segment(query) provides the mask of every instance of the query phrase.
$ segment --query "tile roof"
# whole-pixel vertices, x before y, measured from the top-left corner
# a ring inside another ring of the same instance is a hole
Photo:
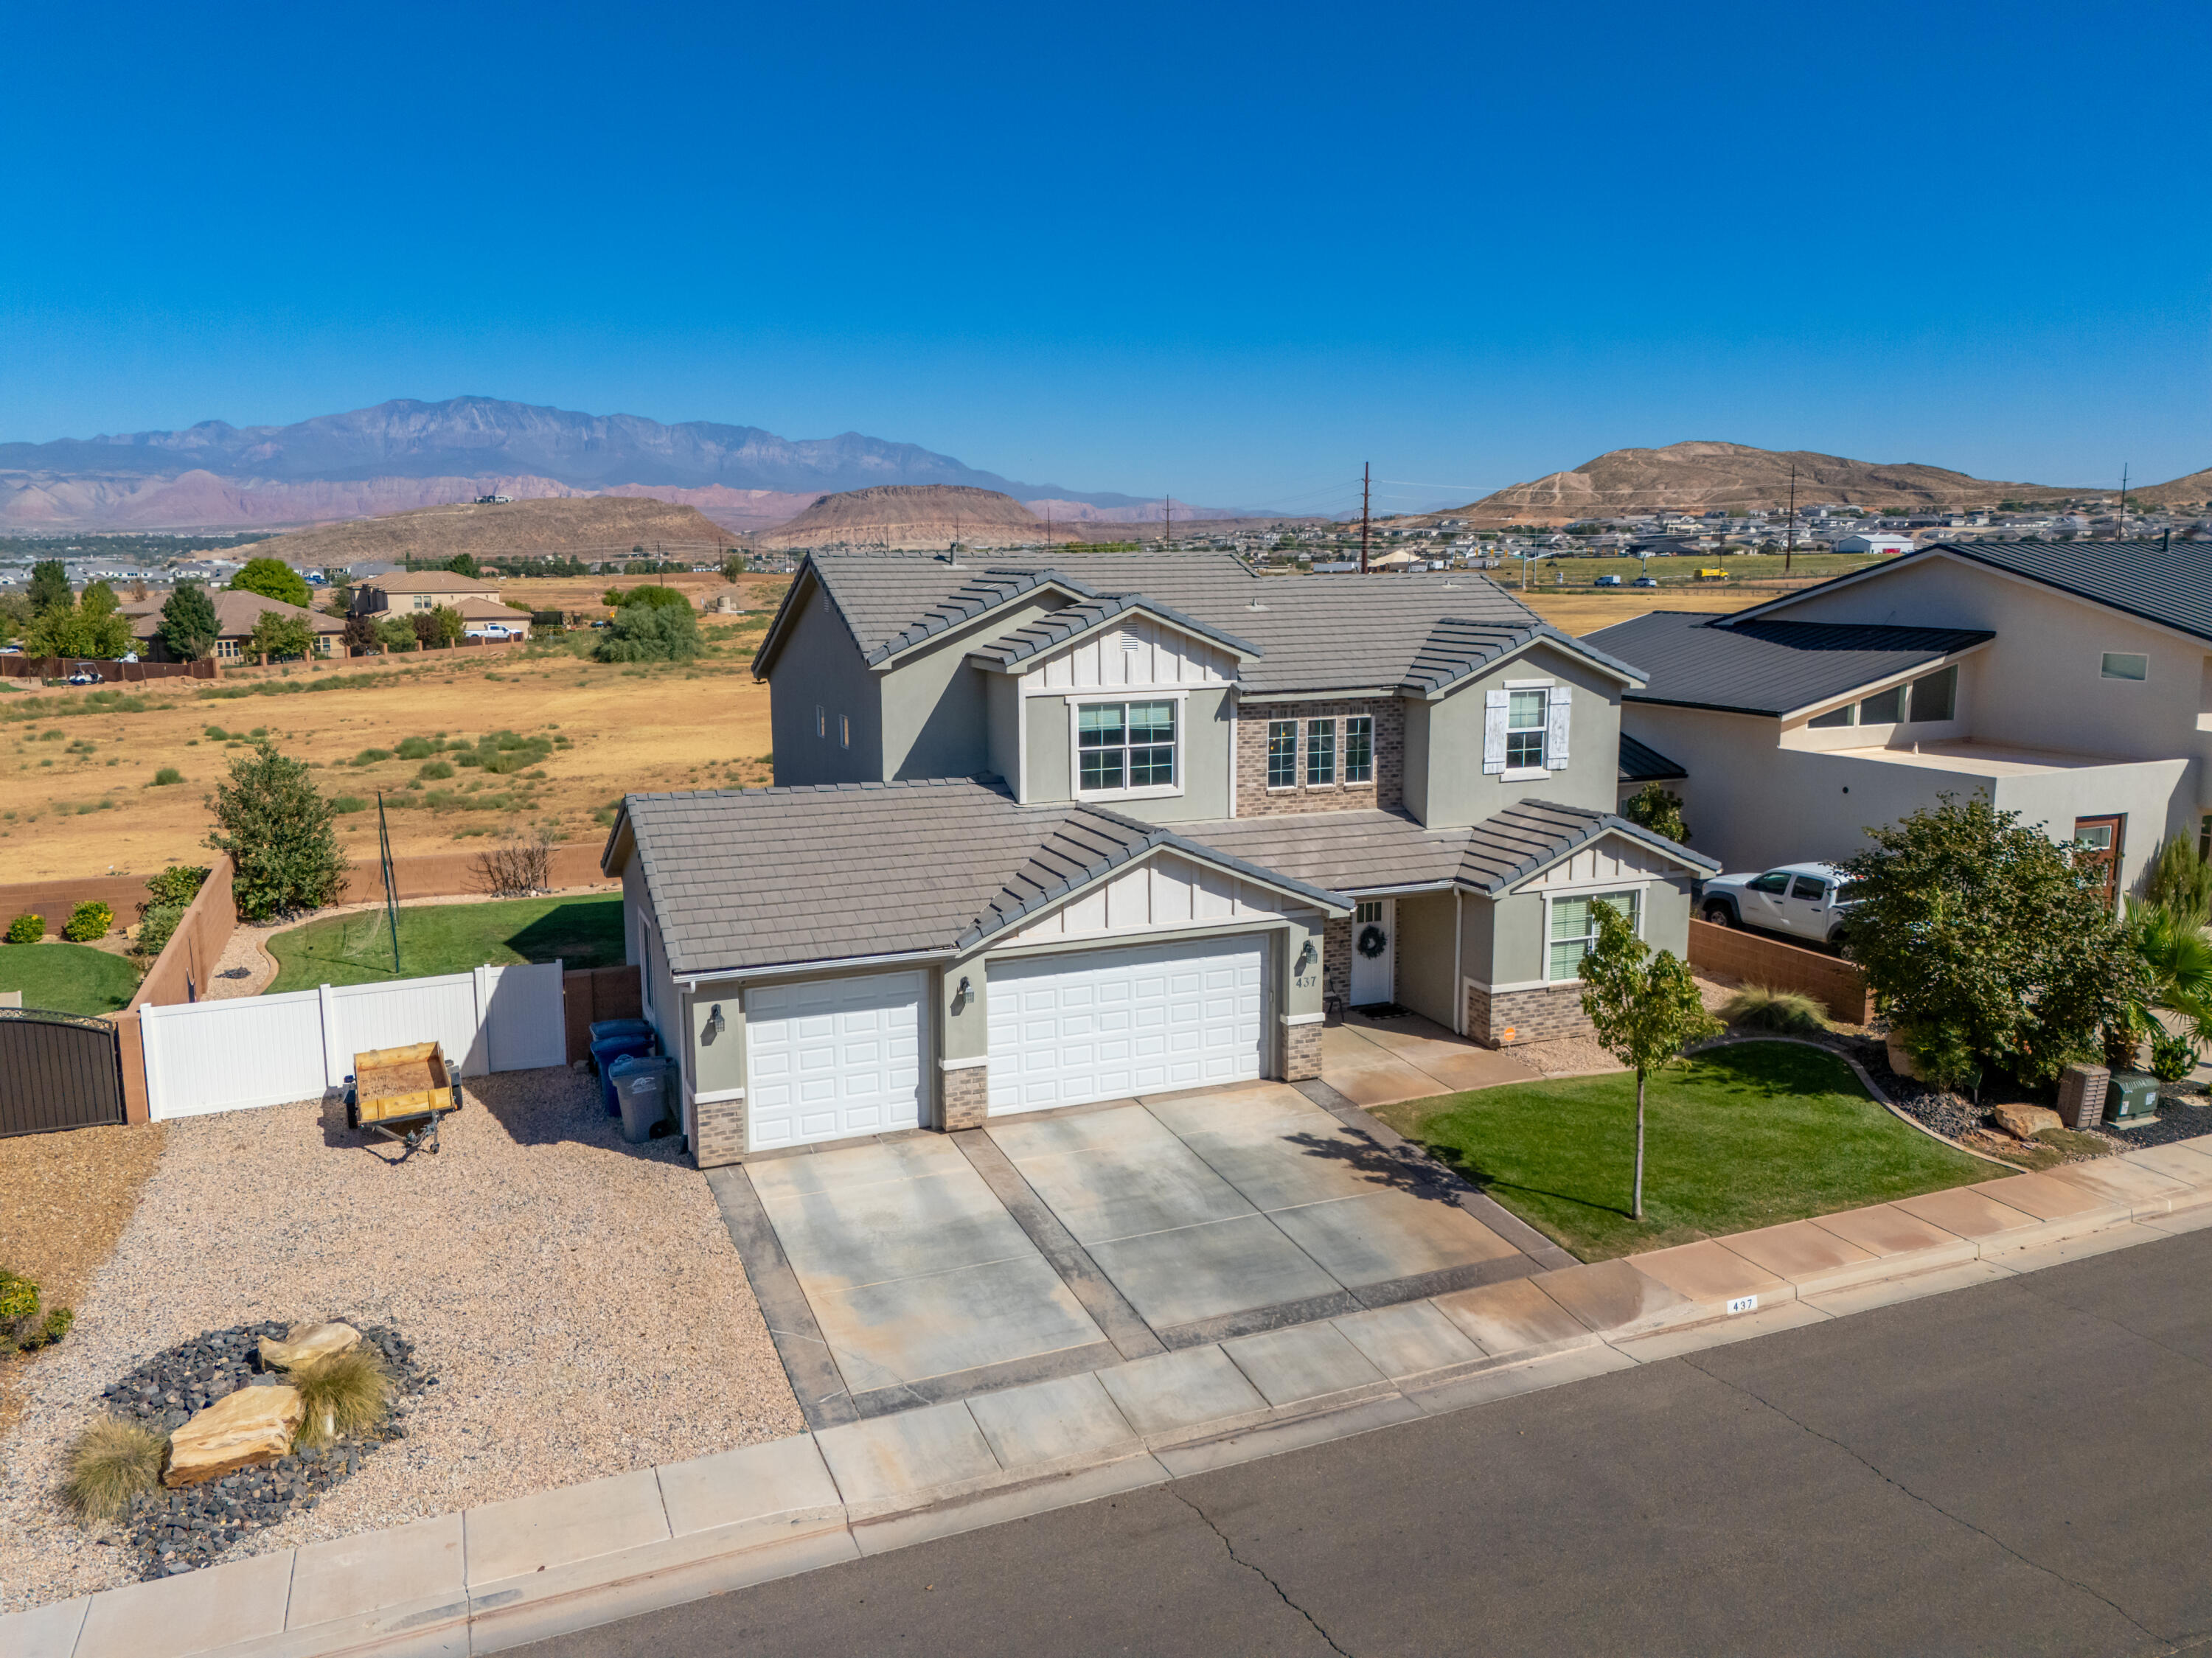
[[[1248,659],[1257,656],[1256,648],[1245,641],[1139,595],[1115,595],[1079,601],[1052,612],[1000,638],[970,649],[969,655],[1006,667],[1052,650],[1073,638],[1123,614],[1136,613],[1156,616],[1174,626],[1216,642],[1234,653]]]
[[[968,948],[1087,882],[1156,847],[1170,847],[1291,889],[1323,908],[1341,908],[1337,895],[1240,862],[1170,830],[1091,807],[1021,808],[996,781],[963,779],[811,787],[629,795],[607,844],[610,856],[626,827],[632,835],[672,972],[678,975]]]
[[[346,623],[341,619],[247,591],[226,589],[206,590],[216,613],[219,637],[242,638],[250,635],[262,614],[270,611],[307,622],[317,635],[341,635]],[[133,602],[118,607],[120,612],[132,616],[134,637],[150,640],[157,635],[165,598]]]
[[[1855,573],[1758,607],[1747,616],[1781,612],[1798,599],[1848,583],[1870,581],[1934,556],[1949,556],[1999,570],[2197,637],[2212,641],[2212,542],[2177,541],[2167,546],[2158,541],[1960,541],[1939,543],[1863,572]]]
[[[1633,823],[1614,813],[1539,801],[1523,801],[1490,817],[1470,830],[1458,878],[1461,883],[1493,896],[1609,832],[1618,832],[1692,866],[1715,872],[1722,866],[1715,860]]]
[[[1686,778],[1686,769],[1623,731],[1619,740],[1619,774],[1621,783],[1641,783]]]
[[[496,590],[499,584],[495,579],[465,576],[447,570],[407,572],[404,569],[360,579],[355,586],[373,588],[389,593],[441,592],[486,592]]]
[[[1655,612],[1591,634],[1589,642],[1646,665],[1649,683],[1624,695],[1624,700],[1777,716],[1832,699],[1986,642],[1996,635],[1985,630],[1792,622],[1780,616],[1761,618],[1701,613]]]
[[[1061,548],[1024,562],[1020,555],[975,556],[957,566],[925,554],[816,551],[806,561],[871,664],[1042,587],[1057,586],[1075,601],[1135,595],[1236,640],[1257,653],[1239,675],[1246,694],[1425,687],[1441,675],[1470,671],[1512,645],[1498,642],[1522,629],[1637,679],[1641,673],[1547,626],[1498,585],[1476,572],[1415,573],[1367,577],[1259,575],[1232,554],[1214,551],[1098,553]],[[781,639],[781,613],[756,658],[755,672],[766,674]]]

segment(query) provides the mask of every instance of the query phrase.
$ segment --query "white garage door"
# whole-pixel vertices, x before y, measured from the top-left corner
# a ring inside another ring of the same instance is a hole
[[[1261,1073],[1264,941],[1215,939],[1060,956],[993,965],[988,969],[989,1111],[994,1114],[1026,1111],[1178,1088],[1259,1078]]]
[[[921,974],[908,973],[817,981],[753,989],[745,993],[750,1150],[809,1143],[918,1127],[921,1083]]]

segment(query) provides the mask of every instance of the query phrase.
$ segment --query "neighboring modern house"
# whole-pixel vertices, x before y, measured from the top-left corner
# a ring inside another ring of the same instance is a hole
[[[319,654],[328,656],[340,649],[344,624],[341,619],[249,592],[211,587],[207,593],[216,612],[218,636],[211,654],[217,662],[250,659],[249,640],[262,614],[271,612],[304,621],[315,633]],[[158,634],[161,614],[168,595],[120,604],[118,612],[131,618],[133,634],[146,643],[142,653],[150,660],[174,659]]]
[[[490,578],[465,576],[445,570],[409,572],[402,571],[359,580],[354,586],[351,609],[354,615],[373,615],[388,611],[429,610],[442,605],[459,607],[468,599],[496,604],[499,583]]]
[[[775,789],[629,796],[612,826],[603,865],[623,882],[629,959],[641,965],[648,1010],[681,1069],[686,1131],[702,1163],[791,1145],[1215,1083],[1318,1074],[1322,1023],[1331,1006],[1400,1006],[1492,1046],[1584,1031],[1578,970],[1601,898],[1621,907],[1653,944],[1684,952],[1692,882],[1711,861],[1619,818],[1620,697],[1644,683],[1640,668],[1551,628],[1486,579],[1462,573],[1325,581],[1259,575],[1229,553],[1087,554],[1066,550],[1024,557],[815,551],[803,561],[753,664],[770,688]]]
[[[1649,682],[1624,693],[1624,786],[1630,744],[1677,768],[1693,844],[1735,871],[1848,857],[1867,847],[1865,833],[1951,795],[1980,793],[2052,835],[2109,852],[2114,894],[2133,886],[2166,836],[2212,833],[2212,547],[2191,543],[1979,542],[1941,544],[1730,616],[1658,612],[1590,634],[1584,643],[1643,665]]]

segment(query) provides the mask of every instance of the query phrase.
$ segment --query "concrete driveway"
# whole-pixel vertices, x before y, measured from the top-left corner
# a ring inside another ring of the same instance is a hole
[[[1003,1119],[961,1134],[919,1133],[745,1163],[709,1173],[804,1408],[825,1422],[911,1407],[1247,1333],[1334,1316],[1529,1272],[1537,1264],[1461,1206],[1453,1194],[1285,1084],[1263,1083]]]
[[[1507,1084],[1540,1081],[1543,1075],[1508,1054],[1475,1044],[1421,1017],[1413,1014],[1382,1021],[1353,1012],[1340,1025],[1325,1028],[1322,1035],[1322,1081],[1363,1108]]]

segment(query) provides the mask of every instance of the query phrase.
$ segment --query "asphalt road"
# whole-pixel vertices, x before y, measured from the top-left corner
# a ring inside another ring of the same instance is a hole
[[[2212,1634],[2212,1229],[2024,1276],[1503,1401],[666,1610],[528,1649],[560,1658],[693,1658],[693,1655],[1401,1653],[1999,1655],[2167,1653]]]

